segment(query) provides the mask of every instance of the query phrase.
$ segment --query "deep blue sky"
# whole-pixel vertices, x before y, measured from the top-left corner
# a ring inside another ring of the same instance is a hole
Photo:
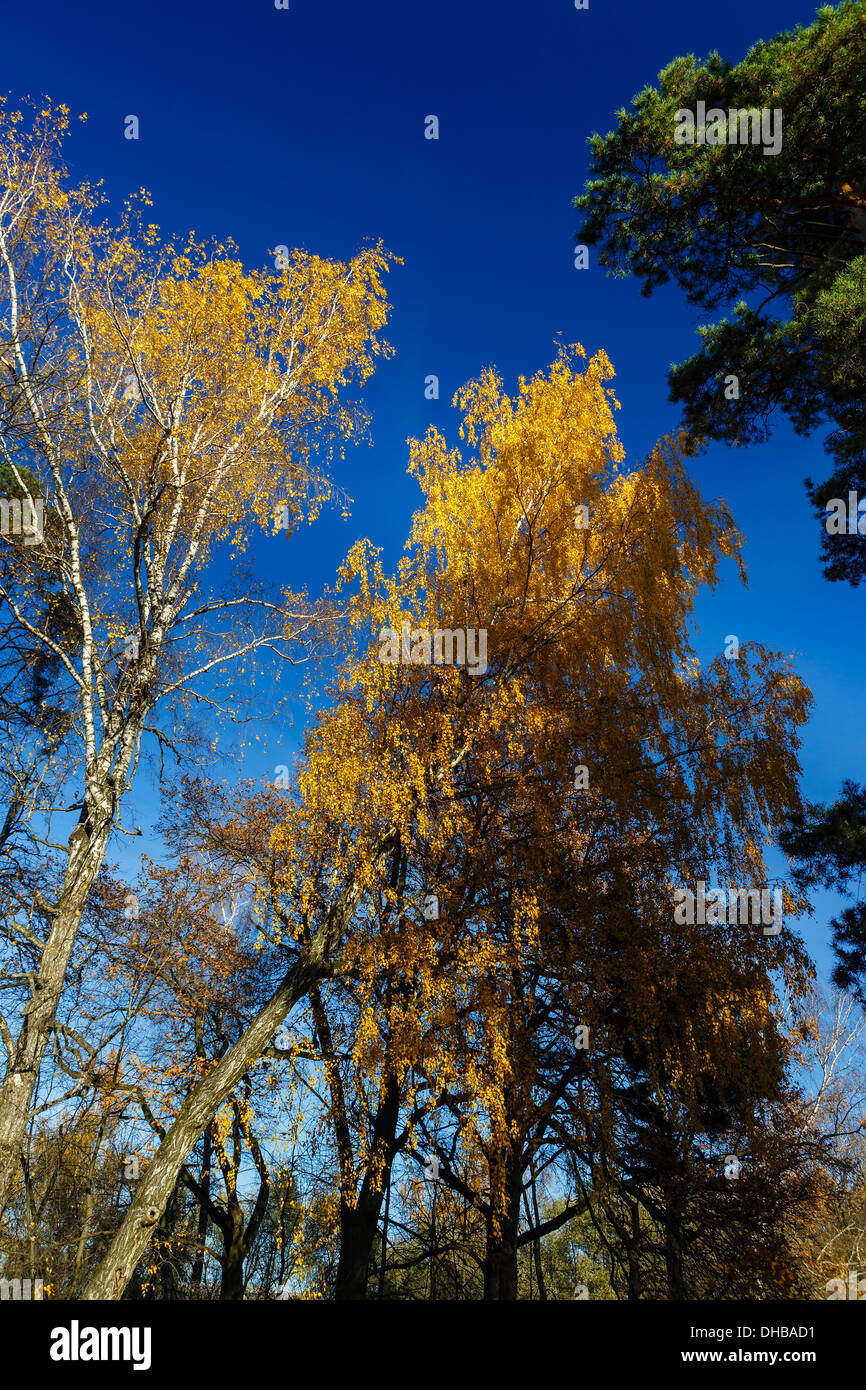
[[[608,353],[617,372],[618,424],[630,458],[640,458],[679,418],[667,401],[666,368],[694,351],[696,317],[670,288],[642,301],[635,283],[611,281],[597,267],[573,269],[573,237],[578,219],[571,202],[587,175],[587,136],[613,127],[615,114],[678,53],[718,51],[736,62],[756,40],[813,20],[815,5],[794,0],[705,6],[601,0],[578,12],[570,0],[439,1],[431,6],[384,0],[291,0],[287,12],[264,0],[121,4],[105,0],[46,0],[6,10],[0,87],[16,95],[44,93],[89,117],[75,128],[67,153],[74,176],[101,179],[115,204],[141,185],[153,196],[152,216],[167,233],[233,238],[248,265],[264,265],[268,248],[283,243],[343,259],[371,236],[406,260],[387,280],[394,311],[387,335],[398,350],[368,385],[374,447],[350,450],[338,480],[355,499],[350,522],[328,517],[290,545],[263,538],[253,552],[272,577],[312,587],[328,582],[353,539],[368,534],[394,563],[421,495],[406,473],[406,439],[436,422],[457,443],[453,391],[494,362],[509,387],[552,361],[555,335]],[[698,655],[715,656],[729,632],[793,653],[817,701],[802,752],[807,796],[834,797],[844,776],[865,778],[864,753],[853,737],[864,686],[863,594],[821,578],[818,538],[802,487],[803,476],[829,473],[819,436],[805,442],[781,425],[767,446],[738,450],[716,446],[693,466],[703,492],[727,498],[747,539],[748,591],[732,577],[699,604]],[[824,899],[817,921],[803,925],[811,950],[827,969]],[[285,758],[269,747],[245,766],[249,776],[264,775]],[[439,375],[440,401],[424,400],[424,377]],[[439,142],[424,140],[424,117],[439,116]],[[140,140],[124,140],[124,117],[139,116]]]

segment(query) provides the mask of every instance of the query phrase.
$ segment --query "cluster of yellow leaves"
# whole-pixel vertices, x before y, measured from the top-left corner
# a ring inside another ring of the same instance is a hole
[[[724,503],[705,504],[684,470],[677,440],[664,440],[643,464],[625,473],[606,384],[613,371],[601,352],[580,373],[565,348],[549,372],[521,382],[512,401],[492,370],[461,393],[462,437],[475,452],[469,463],[434,430],[411,444],[411,467],[425,495],[397,574],[389,577],[366,542],[354,547],[343,570],[355,645],[334,687],[334,702],[309,738],[296,793],[270,843],[276,860],[265,891],[283,901],[299,935],[321,917],[338,886],[352,880],[357,902],[343,956],[358,991],[352,1062],[361,1076],[400,1075],[410,1107],[421,1082],[469,1091],[465,1122],[489,1154],[501,1152],[515,1126],[515,1087],[528,1107],[536,1077],[526,1018],[540,1006],[527,982],[533,968],[553,971],[562,1010],[592,1028],[596,1106],[604,1109],[604,1075],[635,1037],[654,1039],[646,1064],[695,1105],[707,1066],[721,1080],[742,1066],[743,1049],[770,1074],[776,1057],[774,975],[803,990],[811,969],[802,947],[789,932],[769,941],[751,928],[690,932],[673,924],[670,889],[712,872],[732,885],[766,883],[761,845],[797,794],[797,745],[811,699],[788,661],[754,643],[745,644],[734,672],[721,656],[703,671],[689,643],[695,594],[717,583],[721,561],[732,560],[742,575],[741,538]],[[488,632],[488,670],[475,676],[456,666],[386,664],[378,659],[379,632],[405,622],[413,629],[471,628]],[[435,923],[424,919],[422,902],[436,892],[442,909]],[[673,1025],[670,1000],[679,994],[694,1006]],[[588,791],[572,787],[577,763],[591,771]],[[567,895],[550,885],[565,872],[572,879]],[[580,506],[589,507],[589,527],[576,523]]]

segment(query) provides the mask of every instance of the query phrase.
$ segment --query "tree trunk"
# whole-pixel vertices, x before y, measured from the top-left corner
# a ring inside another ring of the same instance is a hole
[[[517,1242],[521,1185],[519,1177],[510,1172],[507,1176],[507,1201],[505,1214],[500,1216],[498,1232],[494,1227],[493,1212],[495,1205],[492,1180],[490,1206],[486,1221],[487,1233],[484,1267],[484,1301],[516,1301],[518,1293],[518,1253]]]
[[[196,1251],[191,1273],[190,1286],[191,1297],[197,1300],[200,1295],[205,1259],[205,1250],[209,1225],[209,1216],[207,1205],[210,1195],[210,1182],[212,1150],[211,1128],[209,1124],[204,1133],[202,1172],[200,1182],[205,1199],[200,1205],[197,1227]]]
[[[242,1301],[244,1293],[244,1262],[246,1254],[246,1243],[244,1237],[244,1222],[242,1209],[233,1203],[230,1208],[231,1226],[225,1237],[221,1265],[221,1281],[219,1297],[221,1301]]]
[[[683,1270],[683,1255],[681,1237],[681,1222],[679,1208],[675,1205],[666,1211],[664,1223],[665,1237],[665,1265],[669,1300],[681,1300],[685,1298]]]
[[[67,867],[62,890],[57,901],[47,942],[43,951],[31,998],[23,1010],[23,1022],[0,1089],[0,1212],[5,1208],[22,1152],[33,1098],[43,1057],[54,1027],[69,960],[92,884],[102,864],[114,816],[114,796],[104,796],[101,807],[88,811],[89,824],[97,826],[88,833],[84,823],[79,823],[70,835]]]
[[[387,1256],[391,1183],[389,1178],[385,1191],[383,1223],[381,1243],[381,1256],[378,1285],[378,1296],[380,1300],[384,1298]]]
[[[636,1203],[629,1203],[631,1219],[631,1236],[626,1238],[625,1243],[627,1254],[627,1297],[628,1301],[640,1299],[643,1291],[643,1281],[639,1254],[642,1244],[642,1235],[640,1225],[640,1209]]]
[[[305,994],[310,973],[296,965],[289,973],[273,997],[260,1011],[251,1025],[203,1081],[191,1092],[140,1182],[134,1199],[105,1257],[81,1297],[94,1300],[119,1299],[151,1237],[186,1157],[227,1096],[235,1089],[248,1069],[267,1046],[270,1038],[299,998]]]
[[[345,1201],[341,1201],[341,1240],[334,1298],[352,1300],[365,1299],[379,1217],[390,1176],[400,1105],[400,1087],[392,1071],[388,1076],[380,1096],[374,1123],[367,1170],[355,1207],[350,1207]]]
[[[530,1210],[528,1197],[524,1194],[527,1223],[530,1229],[536,1229],[541,1225],[537,1196],[534,1165],[531,1165],[531,1185],[532,1209]],[[532,1255],[538,1287],[539,1301],[547,1301],[547,1296],[542,1264],[540,1239],[536,1236],[532,1243]]]
[[[351,880],[339,895],[330,912],[270,1000],[262,1007],[255,1019],[215,1067],[190,1093],[139,1185],[137,1193],[107,1253],[81,1297],[92,1300],[120,1298],[151,1235],[188,1154],[227,1096],[234,1090],[295,1004],[308,993],[312,985],[331,974],[332,959],[345,927],[360,900],[360,888]],[[373,853],[385,857],[393,844],[393,834],[387,834]]]
[[[516,1222],[502,1222],[502,1229],[498,1237],[488,1228],[487,1249],[484,1264],[484,1301],[516,1301],[518,1288],[517,1269]]]
[[[336,1300],[364,1300],[367,1296],[367,1284],[371,1266],[373,1247],[377,1230],[383,1194],[379,1192],[354,1208],[341,1210],[341,1226],[340,1249],[334,1296]]]
[[[71,1284],[73,1297],[81,1283],[86,1248],[92,1232],[94,1207],[94,1183],[105,1125],[105,1121],[101,1120],[99,1125],[89,1163],[84,1192],[85,1197],[81,1229],[75,1255]]]

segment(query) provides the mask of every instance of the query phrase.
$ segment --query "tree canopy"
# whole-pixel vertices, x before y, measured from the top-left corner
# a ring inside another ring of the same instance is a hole
[[[690,54],[676,58],[618,114],[616,129],[590,137],[591,163],[585,192],[574,200],[584,217],[576,240],[600,247],[599,261],[617,276],[637,275],[645,296],[672,279],[685,293],[687,302],[708,313],[729,312],[699,326],[700,350],[669,370],[670,399],[682,404],[684,422],[695,438],[712,438],[738,445],[764,440],[781,414],[802,434],[829,423],[826,446],[835,464],[830,478],[807,489],[823,524],[829,498],[866,493],[866,359],[862,350],[866,320],[866,110],[863,57],[866,40],[866,4],[861,0],[845,0],[837,7],[822,6],[814,23],[757,43],[738,64],[714,52],[701,60]],[[732,111],[776,112],[781,125],[781,148],[770,153],[763,145],[717,138],[716,118]],[[826,577],[858,584],[866,571],[866,537],[855,529],[854,534],[821,534]],[[677,138],[677,111],[697,112],[701,101],[707,122],[691,144]]]

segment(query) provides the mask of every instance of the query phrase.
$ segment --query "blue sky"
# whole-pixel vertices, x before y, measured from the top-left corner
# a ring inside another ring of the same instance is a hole
[[[617,372],[618,423],[629,459],[641,458],[679,418],[667,401],[666,370],[694,350],[697,319],[674,288],[642,301],[636,283],[611,281],[592,260],[587,272],[573,268],[574,196],[582,190],[588,163],[587,136],[613,127],[615,114],[678,53],[718,51],[736,62],[756,40],[813,20],[815,6],[795,0],[703,6],[595,0],[582,12],[568,0],[489,4],[460,0],[419,7],[390,0],[295,0],[278,12],[270,0],[78,5],[45,0],[41,4],[11,7],[5,16],[1,87],[16,95],[44,93],[89,117],[73,134],[67,154],[74,176],[103,180],[114,204],[142,185],[153,197],[152,217],[166,233],[233,238],[247,264],[260,266],[278,243],[344,259],[366,238],[378,238],[405,262],[387,280],[394,311],[387,335],[397,351],[367,385],[374,446],[351,450],[336,479],[355,499],[348,523],[334,513],[288,545],[263,537],[252,553],[271,578],[315,588],[330,581],[348,546],[361,534],[384,546],[386,564],[395,563],[421,494],[406,473],[407,439],[435,423],[456,444],[455,389],[494,363],[510,388],[554,359],[556,335],[608,353]],[[768,445],[736,450],[715,446],[692,466],[704,494],[726,498],[747,541],[748,590],[729,571],[718,591],[699,600],[696,648],[702,659],[718,654],[728,632],[792,653],[816,701],[803,748],[804,790],[814,800],[834,797],[844,776],[865,779],[864,756],[852,740],[864,686],[863,595],[821,577],[816,531],[801,480],[829,472],[819,436],[803,441],[781,424]],[[821,897],[817,920],[804,926],[809,946],[825,973],[829,960],[825,922],[833,901]],[[285,745],[248,758],[247,776],[266,775],[291,751]],[[440,140],[424,140],[424,117],[439,116]],[[424,399],[426,375],[439,376],[440,400]],[[139,140],[124,139],[124,119],[139,117]]]

